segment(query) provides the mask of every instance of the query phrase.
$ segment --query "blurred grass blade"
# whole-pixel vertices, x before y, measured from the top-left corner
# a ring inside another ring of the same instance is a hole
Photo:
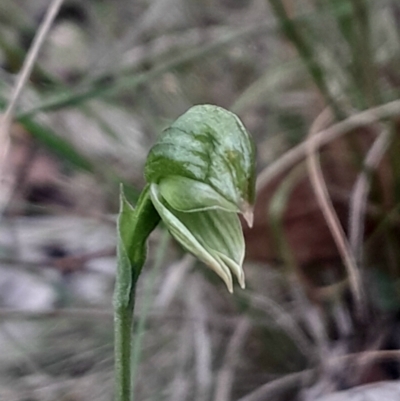
[[[94,167],[91,161],[74,147],[71,143],[57,135],[50,129],[39,124],[28,118],[20,118],[19,121],[24,128],[45,147],[63,160],[67,161],[77,168],[90,172],[94,172]]]
[[[289,173],[284,179],[274,194],[271,200],[268,211],[269,224],[271,228],[271,232],[274,238],[278,251],[284,263],[284,266],[288,274],[296,272],[297,268],[297,263],[295,259],[287,237],[284,226],[284,216],[291,196],[294,189],[305,175],[305,169],[304,164],[300,164]],[[300,273],[298,277],[303,277]]]
[[[353,57],[361,81],[367,105],[371,107],[378,104],[380,99],[377,83],[378,82],[373,53],[371,46],[372,42],[370,20],[369,12],[373,10],[373,6],[368,4],[366,0],[351,0],[353,8],[354,22],[356,26],[356,37],[355,47],[353,51]]]
[[[134,392],[136,383],[137,371],[139,367],[143,349],[143,341],[146,330],[146,325],[154,297],[153,296],[153,292],[157,281],[156,279],[165,259],[166,254],[170,243],[170,236],[168,231],[164,230],[160,239],[158,246],[156,250],[155,259],[152,267],[152,271],[146,281],[143,298],[143,303],[139,313],[139,319],[134,331],[132,347],[132,368],[131,375],[133,379],[132,384],[132,400],[134,400],[135,396]]]
[[[334,98],[330,92],[325,72],[324,70],[317,60],[312,47],[305,39],[304,35],[301,34],[298,22],[291,19],[287,13],[284,5],[281,0],[268,0],[281,26],[282,30],[288,39],[293,43],[306,66],[312,78],[328,104],[332,107],[336,115],[341,120],[344,116],[343,112],[340,109]]]

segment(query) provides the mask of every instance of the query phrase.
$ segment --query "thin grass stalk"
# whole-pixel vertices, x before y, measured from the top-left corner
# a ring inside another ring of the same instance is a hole
[[[10,124],[16,108],[18,101],[25,86],[33,69],[40,50],[64,0],[53,0],[48,8],[42,23],[36,33],[31,46],[25,58],[15,86],[13,89],[10,102],[8,104],[3,116],[1,126],[1,134],[4,135],[3,129],[8,127]]]
[[[376,69],[374,64],[374,60],[372,48],[372,41],[369,14],[369,6],[367,0],[351,0],[354,12],[354,20],[356,25],[355,34],[355,40],[353,50],[353,59],[357,66],[357,70],[362,84],[364,93],[366,98],[367,106],[371,107],[379,103],[380,97],[377,82],[378,84],[378,78]]]
[[[269,315],[274,323],[291,339],[298,349],[306,358],[314,355],[314,348],[310,339],[304,333],[304,331],[299,323],[290,312],[286,310],[283,306],[276,302],[271,298],[265,296],[255,295],[250,295],[246,293],[243,293],[243,298],[249,301],[253,308],[257,308]]]
[[[316,7],[318,7],[322,10],[323,9],[331,15],[333,15],[337,23],[339,29],[343,37],[347,42],[351,48],[353,38],[354,24],[352,23],[353,19],[353,15],[351,6],[347,0],[325,0],[321,2],[320,0],[315,0],[314,2]],[[338,9],[346,9],[346,13],[342,12],[338,12]]]
[[[261,386],[252,392],[241,398],[237,401],[264,401],[270,399],[280,399],[283,393],[296,389],[307,382],[310,382],[317,374],[317,370],[313,368],[298,372],[292,373],[271,381]],[[400,361],[400,350],[374,350],[372,351],[366,351],[344,355],[337,357],[329,358],[328,363],[332,365],[337,364],[359,363],[360,364],[372,361],[377,362],[395,360]],[[340,399],[344,399],[348,397],[344,392]]]
[[[389,145],[392,134],[391,129],[384,129],[375,140],[373,144],[369,150],[365,159],[364,169],[359,175],[353,188],[350,204],[349,231],[350,243],[352,250],[358,264],[362,265],[363,244],[365,220],[365,214],[370,186],[371,174],[379,164]]]
[[[275,400],[280,399],[290,391],[291,392],[301,386],[301,385],[311,381],[315,375],[315,369],[310,369],[302,371],[288,374],[266,383],[261,386],[255,390],[245,396],[240,398],[238,401],[256,401]]]
[[[166,255],[170,238],[169,231],[163,230],[156,252],[154,263],[150,275],[149,280],[144,290],[144,300],[143,305],[140,311],[137,327],[134,333],[132,348],[131,373],[132,377],[132,401],[135,397],[135,392],[136,378],[139,365],[140,364],[143,340],[146,329],[146,324],[149,316],[152,298],[152,290],[154,289],[155,281]]]
[[[318,62],[311,45],[306,41],[305,37],[301,33],[297,23],[289,17],[281,0],[268,0],[281,26],[282,30],[286,36],[293,44],[296,48],[300,56],[307,68],[313,80],[328,104],[332,107],[338,119],[342,119],[344,115],[336,101],[330,92],[324,70]]]
[[[308,150],[307,163],[310,179],[316,198],[339,252],[347,272],[350,287],[354,300],[357,317],[362,321],[365,317],[365,298],[361,275],[350,245],[331,200],[323,175],[319,161],[319,157],[316,146],[313,142],[308,142]],[[328,124],[331,118],[331,113],[329,109],[325,109],[315,121],[310,130],[310,138],[319,131],[320,127]]]
[[[241,356],[242,348],[252,327],[248,318],[244,316],[238,323],[234,331],[226,348],[223,364],[217,376],[215,390],[213,400],[216,401],[230,401],[232,398],[232,391],[234,383],[236,366]]]
[[[289,199],[292,191],[304,174],[304,170],[302,165],[300,165],[292,170],[284,180],[277,190],[275,191],[268,208],[268,219],[272,234],[279,253],[283,261],[286,272],[289,276],[298,270],[297,264],[289,243],[286,237],[283,223],[284,213],[286,210]]]
[[[31,46],[25,58],[11,95],[11,98],[0,121],[0,176],[4,176],[10,145],[10,129],[17,105],[23,90],[31,74],[40,50],[54,21],[63,2],[63,0],[52,0],[46,12],[44,19],[36,33]]]
[[[335,18],[339,31],[346,42],[346,46],[351,56],[351,60],[343,59],[340,60],[340,64],[346,70],[350,86],[348,89],[353,100],[353,105],[361,109],[366,108],[368,103],[365,101],[365,97],[363,85],[363,79],[357,67],[359,63],[357,39],[356,36],[357,34],[354,22],[354,12],[352,6],[348,0],[323,0],[325,1],[316,0],[314,5]],[[338,46],[343,50],[344,42],[339,42],[335,45]],[[346,10],[340,13],[339,10]]]
[[[286,235],[284,228],[284,213],[293,190],[298,183],[305,177],[305,165],[299,164],[286,176],[275,192],[272,198],[267,212],[272,235],[283,262],[285,271],[289,279],[288,281],[292,287],[296,285],[298,281],[302,284],[303,288],[310,290],[310,284],[302,271],[299,267],[294,256]]]
[[[376,215],[382,218],[379,223],[372,233],[364,241],[364,249],[369,249],[370,245],[374,243],[375,240],[386,233],[391,228],[395,225],[398,226],[399,222],[400,210],[400,204],[398,204],[392,208],[384,213],[382,212]]]

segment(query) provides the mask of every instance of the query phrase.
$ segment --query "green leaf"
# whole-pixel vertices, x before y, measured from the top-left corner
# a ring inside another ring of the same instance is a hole
[[[58,136],[51,130],[37,123],[29,118],[20,118],[19,121],[24,127],[29,132],[45,147],[56,155],[61,157],[64,160],[69,162],[76,167],[83,170],[91,172],[94,170],[92,163],[87,157],[82,154],[69,142]]]
[[[117,250],[118,258],[118,269],[116,286],[114,296],[114,302],[116,307],[127,306],[129,302],[131,291],[133,284],[133,276],[131,271],[132,267],[130,259],[128,254],[133,235],[133,233],[130,227],[130,222],[135,218],[133,209],[126,199],[123,193],[121,191],[120,202],[120,212],[118,220],[118,225],[117,229],[118,233],[118,246]]]
[[[114,302],[116,307],[128,306],[129,302],[131,291],[133,285],[132,264],[129,257],[129,250],[132,240],[134,234],[131,223],[135,218],[135,212],[133,208],[126,199],[122,190],[121,189],[120,200],[120,213],[119,213],[117,226],[118,242],[117,248],[118,264],[117,281],[114,296]]]
[[[120,203],[120,210],[117,227],[118,235],[118,246],[117,250],[118,256],[118,270],[116,287],[114,300],[115,304],[127,306],[130,301],[132,294],[132,289],[135,285],[146,259],[146,241],[148,237],[160,220],[160,218],[150,199],[149,195],[148,186],[146,186],[139,199],[135,210],[127,200],[121,188]]]

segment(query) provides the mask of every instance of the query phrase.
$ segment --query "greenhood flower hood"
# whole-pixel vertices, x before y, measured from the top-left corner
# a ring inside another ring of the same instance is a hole
[[[233,291],[232,273],[236,276],[241,288],[245,287],[245,279],[242,267],[245,251],[244,239],[238,214],[239,212],[251,227],[253,219],[253,206],[255,198],[255,151],[252,139],[240,120],[236,115],[220,107],[209,105],[199,105],[193,107],[180,117],[165,131],[150,151],[145,166],[145,176],[148,183],[151,200],[160,217],[172,235],[182,246],[215,271],[224,281],[229,291]]]

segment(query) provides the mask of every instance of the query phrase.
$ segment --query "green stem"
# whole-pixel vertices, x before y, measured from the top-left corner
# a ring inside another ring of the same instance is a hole
[[[115,309],[114,322],[115,340],[114,338],[115,356],[115,371],[116,393],[116,401],[130,401],[132,392],[131,365],[131,340],[133,319],[133,315],[135,299],[135,291],[133,290],[131,294],[131,301],[128,306]]]
[[[153,206],[149,193],[149,186],[146,186],[139,199],[135,210],[129,205],[121,190],[121,207],[118,222],[118,266],[114,296],[115,373],[116,401],[130,401],[132,396],[131,354],[132,348],[132,330],[136,283],[146,259],[146,240],[161,219]]]

